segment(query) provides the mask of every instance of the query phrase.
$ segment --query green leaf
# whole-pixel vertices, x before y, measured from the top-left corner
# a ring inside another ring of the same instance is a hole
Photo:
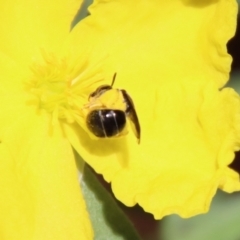
[[[127,218],[123,212],[119,207],[116,202],[113,198],[106,190],[99,181],[93,173],[91,169],[85,164],[84,172],[84,176],[81,182],[81,186],[87,206],[87,207],[94,230],[95,240],[136,240],[140,239],[131,222]]]
[[[82,4],[79,9],[79,10],[76,14],[75,18],[73,20],[71,25],[71,29],[80,21],[85,18],[89,15],[88,8],[93,2],[93,0],[84,0],[82,3]]]
[[[240,239],[240,231],[239,227],[240,219],[240,193],[230,194],[224,193],[219,191],[215,197],[212,203],[210,211],[206,214],[195,217],[188,219],[182,219],[177,216],[171,216],[167,217],[162,221],[161,230],[161,239],[166,240],[235,240]]]

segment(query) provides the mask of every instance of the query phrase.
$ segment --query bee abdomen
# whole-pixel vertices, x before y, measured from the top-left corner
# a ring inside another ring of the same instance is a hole
[[[96,136],[100,138],[104,138],[111,137],[119,135],[124,128],[126,124],[126,117],[125,112],[124,112],[120,110],[106,109],[101,109],[97,110],[94,110],[89,113],[87,117],[86,122],[88,129]]]

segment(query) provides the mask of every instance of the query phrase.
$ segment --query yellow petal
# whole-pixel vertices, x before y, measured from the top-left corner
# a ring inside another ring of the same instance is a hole
[[[199,4],[195,1],[186,1],[186,0],[166,2],[157,0],[149,2],[129,1],[124,0],[120,1],[104,1],[98,0],[90,7],[91,17],[87,18],[76,26],[70,36],[70,48],[75,56],[80,56],[76,52],[89,51],[89,57],[100,59],[104,57],[109,56],[108,60],[109,68],[112,72],[116,71],[119,75],[123,72],[138,71],[141,66],[147,73],[144,83],[158,79],[174,78],[180,79],[188,75],[193,76],[193,73],[199,77],[204,74],[204,79],[213,79],[218,82],[219,86],[223,86],[227,81],[230,68],[231,57],[226,53],[226,43],[234,34],[236,27],[237,4],[235,0],[205,1]],[[137,78],[129,82],[130,77],[129,75],[128,84],[133,84],[133,82],[144,78],[138,74]],[[117,87],[122,82],[118,78]],[[84,45],[84,48],[80,48],[79,45]],[[81,35],[84,31],[84,37]],[[131,9],[135,9],[133,13]]]
[[[10,1],[4,0],[0,2],[1,15],[0,13],[0,29],[1,35],[0,48],[4,53],[20,63],[25,67],[29,65],[30,61],[35,60],[39,57],[40,48],[55,49],[57,49],[65,37],[69,34],[71,23],[83,0],[62,0],[58,1],[36,0],[31,1],[23,0]]]
[[[200,3],[196,1],[118,1],[102,1],[98,0],[90,9],[92,15],[78,24],[71,34],[69,41],[72,54],[80,55],[84,49],[77,46],[83,45],[85,52],[89,51],[89,56],[92,62],[104,59],[104,70],[106,75],[117,72],[117,78],[114,87],[126,89],[133,98],[140,121],[142,130],[142,136],[140,146],[131,131],[126,138],[93,141],[88,138],[87,134],[76,126],[65,126],[65,130],[72,144],[83,158],[98,172],[103,174],[106,180],[112,182],[113,190],[119,200],[130,206],[139,203],[145,210],[154,214],[155,218],[160,218],[167,214],[177,213],[184,217],[188,217],[200,213],[206,212],[212,198],[218,187],[228,192],[240,190],[239,175],[227,167],[234,158],[234,151],[239,150],[240,142],[239,109],[240,105],[238,95],[231,89],[218,90],[228,81],[231,59],[226,50],[226,43],[235,32],[237,6],[234,0],[206,1]],[[110,80],[105,84],[111,84]]]
[[[0,224],[1,228],[0,235],[0,239],[7,240],[46,239],[60,239],[64,240],[69,239],[92,239],[93,235],[88,215],[83,197],[79,188],[77,171],[73,154],[70,144],[63,136],[60,126],[56,125],[54,129],[50,128],[50,120],[48,115],[38,112],[25,101],[26,97],[24,91],[19,91],[20,84],[16,87],[12,86],[12,91],[9,83],[12,77],[22,79],[21,71],[18,72],[18,68],[7,59],[1,56],[1,79],[0,100],[1,104],[0,127],[0,171],[1,181],[0,190],[1,194],[0,201]]]

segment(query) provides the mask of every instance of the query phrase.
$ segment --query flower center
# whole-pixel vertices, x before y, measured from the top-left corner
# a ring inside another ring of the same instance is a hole
[[[81,124],[84,116],[81,110],[83,106],[87,103],[89,94],[97,88],[103,79],[100,73],[99,66],[95,66],[94,69],[90,68],[86,62],[81,61],[77,64],[69,64],[68,58],[60,59],[56,58],[53,54],[44,54],[43,55],[44,62],[40,63],[34,63],[31,68],[33,74],[31,80],[27,83],[29,91],[35,96],[35,102],[39,109],[43,109],[52,115],[52,124],[59,120],[65,120],[70,123],[77,122]]]

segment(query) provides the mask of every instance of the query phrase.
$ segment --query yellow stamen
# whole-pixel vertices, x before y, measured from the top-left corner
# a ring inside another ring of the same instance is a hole
[[[93,68],[90,69],[87,62],[79,61],[79,64],[71,65],[67,58],[58,59],[53,53],[47,53],[43,51],[43,62],[41,63],[37,62],[32,65],[31,68],[33,74],[30,80],[27,84],[28,85],[28,89],[36,98],[37,102],[37,106],[39,109],[43,109],[52,115],[52,125],[55,125],[58,120],[64,120],[70,123],[76,122],[81,125],[83,125],[84,116],[81,110],[83,106],[87,103],[89,94],[97,88],[103,79],[100,73],[99,64]]]

